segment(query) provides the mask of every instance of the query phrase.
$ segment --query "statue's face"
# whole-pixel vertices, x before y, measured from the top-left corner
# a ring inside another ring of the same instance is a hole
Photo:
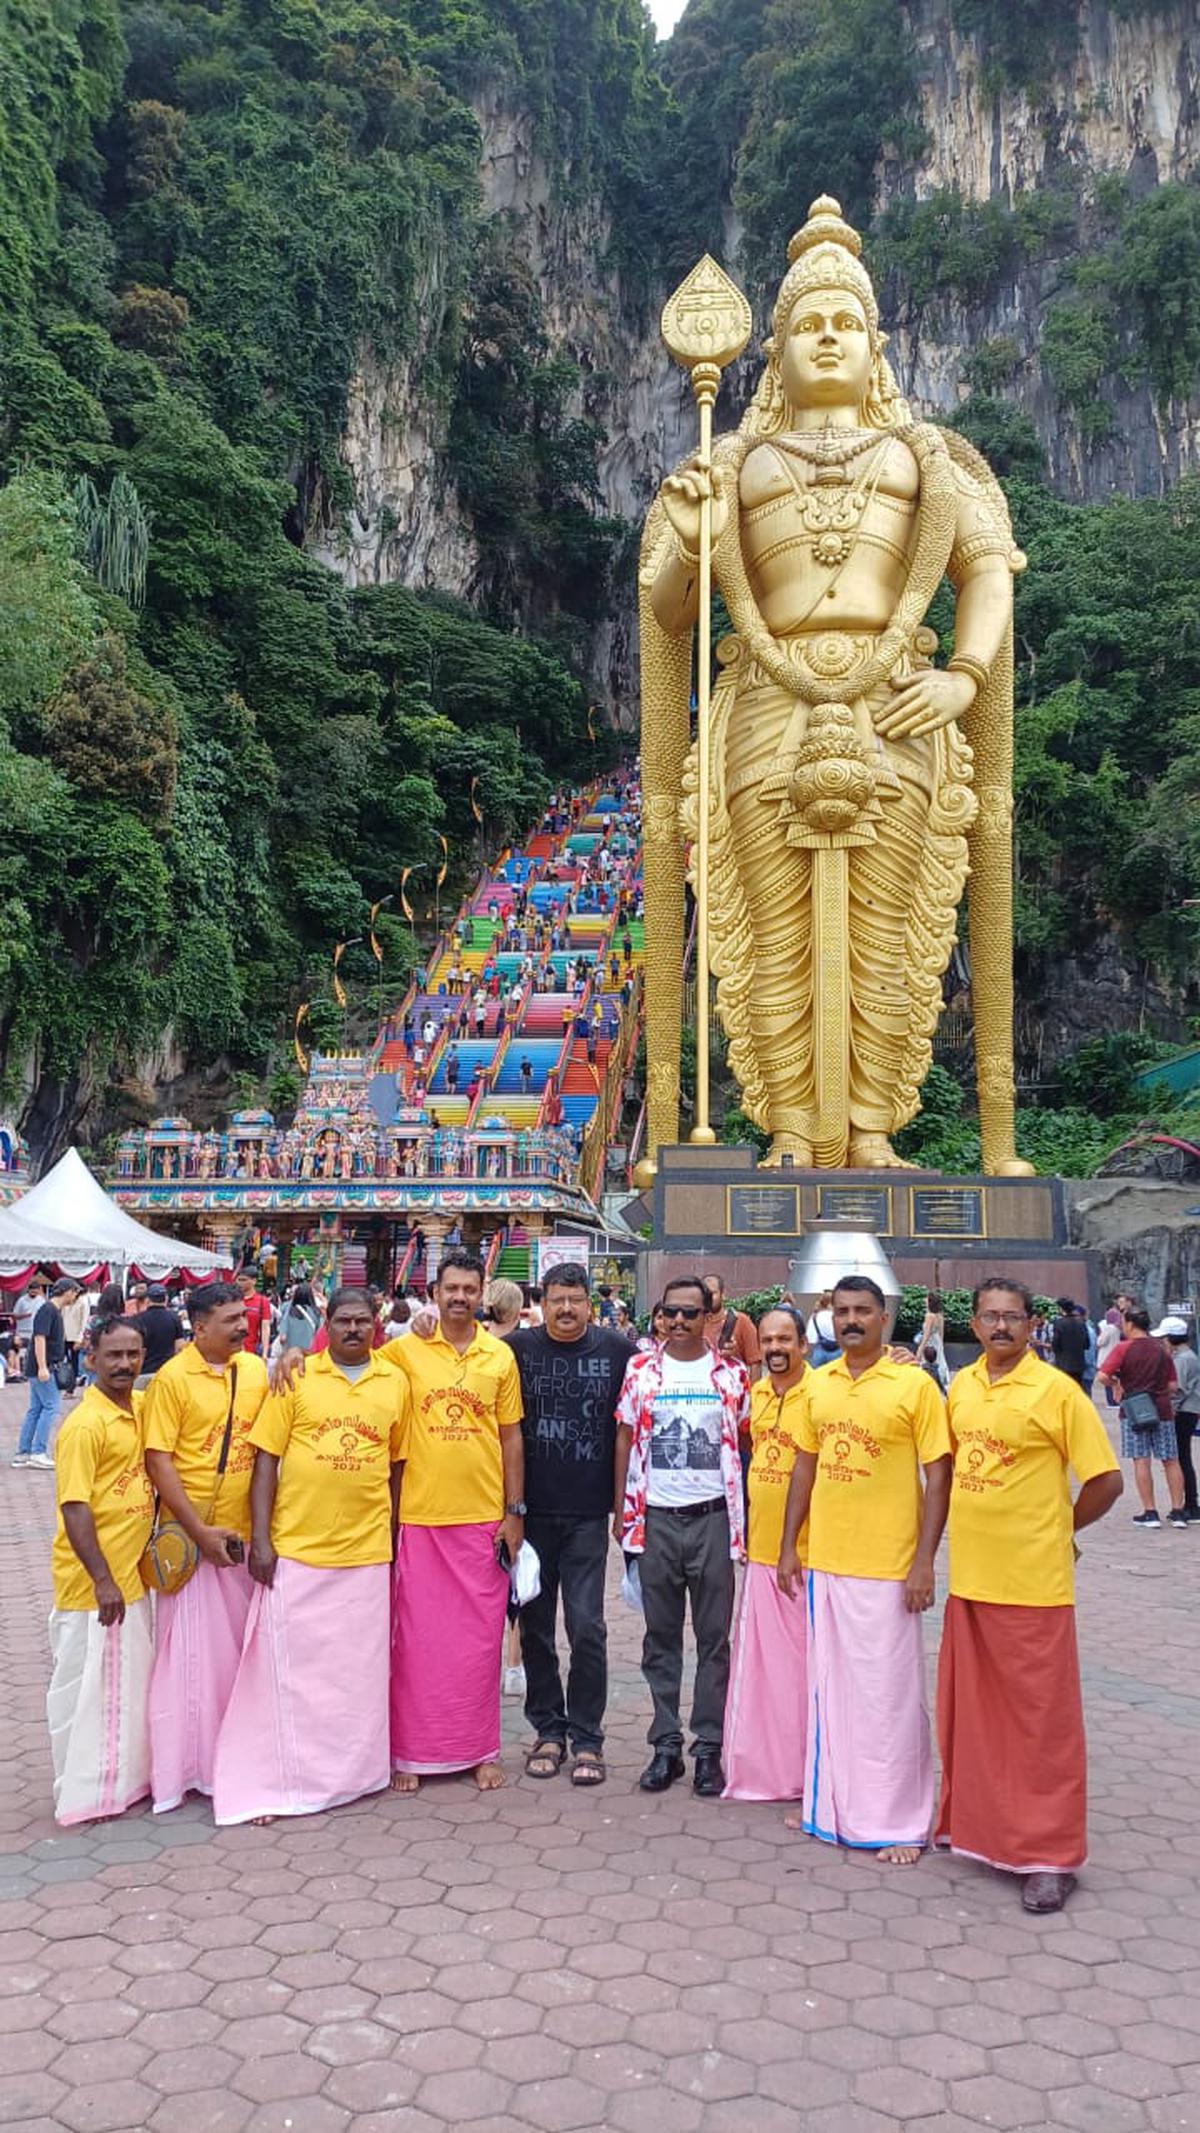
[[[786,398],[793,407],[861,405],[867,396],[873,357],[867,316],[858,298],[848,292],[831,288],[801,294],[788,318],[779,357],[780,378]]]

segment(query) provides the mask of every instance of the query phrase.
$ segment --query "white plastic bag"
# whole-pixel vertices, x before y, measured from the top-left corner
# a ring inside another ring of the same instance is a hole
[[[641,1588],[639,1559],[635,1556],[626,1556],[624,1570],[621,1583],[621,1598],[632,1611],[645,1612]]]
[[[513,1601],[518,1608],[526,1605],[539,1596],[541,1588],[540,1581],[540,1560],[534,1548],[527,1540],[523,1540],[510,1570],[510,1581]]]

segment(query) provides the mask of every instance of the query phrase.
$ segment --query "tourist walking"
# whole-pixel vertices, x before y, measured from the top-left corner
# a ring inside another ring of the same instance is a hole
[[[825,1841],[875,1851],[884,1863],[913,1864],[928,1841],[933,1801],[933,1772],[920,1616],[934,1601],[934,1559],[946,1516],[951,1474],[950,1443],[943,1400],[928,1374],[885,1353],[886,1302],[871,1277],[852,1273],[836,1284],[830,1305],[841,1357],[812,1375],[784,1524],[778,1575],[781,1588],[793,1595],[798,1581],[796,1547],[805,1516],[809,1515],[809,1701],[802,1828]]]
[[[749,1384],[742,1363],[721,1357],[705,1340],[706,1287],[699,1275],[670,1281],[661,1300],[666,1336],[662,1348],[631,1357],[618,1407],[617,1483],[622,1509],[613,1524],[626,1554],[638,1556],[645,1626],[641,1667],[654,1704],[648,1738],[654,1753],[638,1783],[647,1792],[663,1791],[685,1774],[680,1711],[685,1605],[689,1606],[697,1653],[691,1717],[694,1790],[703,1796],[718,1796],[725,1786],[721,1755],[728,1678],[735,1563],[744,1555],[744,1519],[739,1437],[749,1413]]]
[[[974,1292],[972,1326],[984,1352],[951,1386],[948,1408],[955,1463],[949,1514],[949,1585],[938,1673],[937,1722],[943,1775],[935,1842],[1022,1877],[1023,1907],[1037,1913],[1060,1910],[1086,1857],[1086,1752],[1074,1612],[1074,1536],[1106,1514],[1121,1493],[1121,1476],[1094,1405],[1066,1373],[1041,1362],[1030,1349],[1033,1299],[1026,1287],[997,1274]],[[1080,1486],[1073,1505],[1068,1476],[1073,1472]]]
[[[807,1707],[807,1595],[804,1569],[807,1533],[803,1528],[797,1540],[801,1606],[780,1592],[777,1577],[787,1493],[800,1442],[800,1420],[807,1408],[807,1347],[803,1316],[788,1304],[766,1311],[757,1327],[765,1373],[750,1389],[747,1562],[733,1635],[730,1681],[724,1731],[725,1797],[746,1800],[786,1800],[803,1798]]]
[[[393,1365],[372,1354],[374,1315],[371,1296],[360,1288],[335,1289],[326,1309],[327,1348],[262,1405],[248,1437],[255,1454],[250,1487],[251,1531],[249,1573],[254,1585],[238,1669],[221,1727],[215,1762],[213,1806],[218,1825],[317,1812],[387,1788],[390,1772],[388,1717],[393,1474],[397,1476],[410,1416],[408,1381]]]
[[[1128,1305],[1122,1317],[1122,1340],[1110,1351],[1098,1375],[1102,1383],[1117,1382],[1120,1391],[1121,1457],[1131,1461],[1135,1486],[1142,1508],[1132,1521],[1142,1529],[1155,1530],[1162,1526],[1155,1498],[1152,1461],[1161,1461],[1169,1495],[1168,1526],[1187,1529],[1183,1476],[1174,1421],[1176,1378],[1172,1356],[1162,1342],[1151,1338],[1149,1315],[1139,1306]]]
[[[1055,1366],[1082,1386],[1087,1362],[1088,1338],[1087,1326],[1070,1297],[1061,1297],[1056,1300],[1057,1314],[1052,1324],[1050,1337],[1052,1358]]]
[[[141,1332],[144,1345],[142,1376],[149,1379],[186,1344],[182,1319],[168,1304],[166,1286],[160,1283],[152,1283],[148,1285],[146,1307],[133,1321]]]
[[[120,1814],[150,1791],[150,1759],[147,1701],[153,1653],[150,1604],[137,1566],[150,1532],[153,1501],[143,1459],[140,1396],[132,1389],[143,1363],[143,1341],[137,1323],[121,1316],[101,1319],[92,1326],[90,1352],[92,1382],[63,1424],[55,1446],[58,1516],[51,1556],[53,1604],[49,1625],[53,1669],[47,1697],[55,1819],[67,1826]]]
[[[1198,1499],[1193,1447],[1197,1427],[1200,1422],[1200,1358],[1190,1343],[1187,1322],[1181,1317],[1168,1315],[1152,1331],[1151,1337],[1165,1340],[1174,1368],[1176,1379],[1175,1412],[1174,1416],[1177,1454],[1183,1480],[1185,1513],[1189,1523],[1200,1522],[1200,1503]]]
[[[189,1298],[193,1342],[160,1368],[147,1392],[144,1412],[147,1472],[166,1515],[181,1524],[200,1554],[197,1567],[180,1590],[156,1598],[156,1651],[150,1691],[152,1784],[155,1812],[171,1810],[192,1790],[211,1795],[217,1739],[237,1671],[252,1590],[244,1558],[250,1535],[249,1484],[254,1455],[248,1434],[267,1394],[267,1371],[262,1358],[244,1349],[248,1316],[238,1288],[216,1281],[196,1289]]]
[[[582,1263],[565,1262],[550,1269],[541,1293],[542,1323],[519,1327],[509,1337],[520,1375],[524,1452],[525,1534],[540,1561],[540,1592],[521,1611],[521,1640],[526,1679],[525,1715],[536,1737],[526,1757],[526,1773],[541,1780],[555,1775],[571,1752],[571,1783],[581,1787],[604,1782],[603,1726],[607,1697],[607,1640],[604,1593],[610,1527],[617,1501],[615,1490],[616,1411],[631,1348],[619,1331],[591,1321],[588,1273]],[[565,1693],[555,1640],[560,1594],[570,1658]]]
[[[26,1354],[25,1371],[29,1400],[19,1436],[17,1451],[11,1462],[13,1467],[54,1471],[54,1461],[48,1449],[50,1435],[61,1411],[62,1391],[60,1380],[67,1372],[65,1331],[60,1306],[75,1300],[81,1285],[69,1276],[56,1280],[34,1315]]]

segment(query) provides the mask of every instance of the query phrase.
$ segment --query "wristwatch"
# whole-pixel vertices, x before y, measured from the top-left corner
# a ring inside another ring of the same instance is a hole
[[[527,1507],[524,1499],[505,1503],[505,1515],[518,1517],[524,1519],[527,1512]]]

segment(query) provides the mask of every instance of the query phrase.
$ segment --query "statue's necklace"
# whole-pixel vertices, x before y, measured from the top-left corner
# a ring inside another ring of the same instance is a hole
[[[875,431],[845,439],[845,433],[813,432],[811,449],[807,433],[794,455],[814,468],[811,481],[804,488],[795,482],[795,504],[816,564],[836,573],[825,595],[833,597],[839,575],[853,552],[865,513],[877,487],[890,441]],[[875,455],[858,473],[852,486],[847,467],[854,458],[861,457],[874,448]],[[787,439],[787,449],[793,450],[793,439]]]
[[[787,451],[813,469],[812,480],[815,486],[840,486],[848,484],[851,478],[848,469],[852,462],[866,454],[882,440],[878,431],[852,431],[826,429],[818,431],[788,434],[779,441]]]

